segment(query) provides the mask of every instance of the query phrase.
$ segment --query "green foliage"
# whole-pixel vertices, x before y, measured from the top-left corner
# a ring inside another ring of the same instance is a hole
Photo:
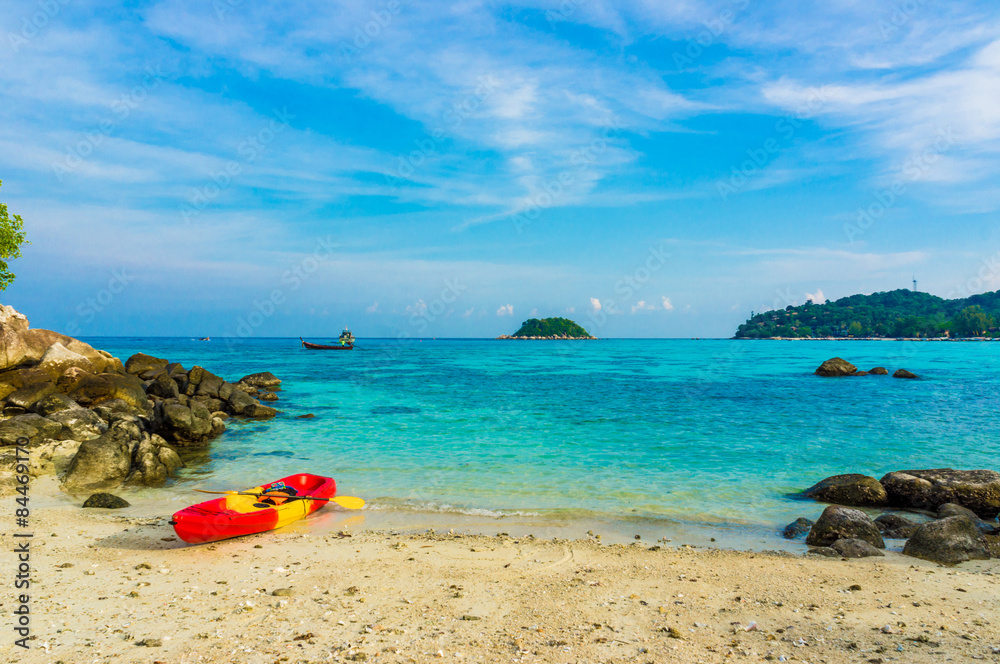
[[[586,338],[591,336],[587,331],[572,320],[556,317],[558,318],[532,319],[523,322],[521,328],[511,336],[539,336],[543,337],[564,335],[571,338]]]
[[[0,290],[4,290],[15,280],[15,275],[9,270],[7,261],[21,257],[21,245],[28,244],[23,227],[23,221],[20,215],[10,215],[6,204],[0,203]]]
[[[975,295],[967,298],[948,300],[928,294],[901,289],[869,295],[855,295],[821,305],[812,304],[755,314],[738,328],[735,338],[754,339],[780,337],[926,337],[953,337],[1000,336],[996,326],[1000,320],[1000,291]]]

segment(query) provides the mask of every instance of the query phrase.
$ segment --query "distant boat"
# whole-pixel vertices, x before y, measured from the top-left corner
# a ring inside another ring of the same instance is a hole
[[[353,350],[354,346],[351,344],[344,343],[337,345],[330,345],[318,344],[304,341],[300,336],[301,343],[304,348],[314,350]]]
[[[340,335],[339,340],[342,344],[348,344],[353,345],[355,338],[347,326],[344,330]]]
[[[209,341],[211,340],[210,337],[206,337],[208,336],[201,338],[197,339],[200,341]]]

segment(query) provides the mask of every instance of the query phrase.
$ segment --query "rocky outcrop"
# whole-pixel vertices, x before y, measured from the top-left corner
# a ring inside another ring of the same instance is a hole
[[[884,556],[884,553],[866,541],[858,539],[840,539],[832,543],[831,547],[844,558],[860,558],[867,557]]]
[[[125,481],[126,484],[135,484],[155,487],[162,486],[175,471],[184,465],[176,451],[168,445],[164,439],[155,434],[149,437],[144,436],[133,450],[131,470]]]
[[[796,539],[807,534],[815,523],[807,518],[799,518],[787,525],[782,532],[782,536],[786,539]]]
[[[827,507],[809,532],[806,541],[808,545],[818,547],[828,547],[838,540],[843,539],[860,539],[879,549],[884,549],[885,545],[879,530],[872,520],[863,512],[842,506],[831,505]]]
[[[148,400],[142,381],[135,376],[115,374],[87,375],[81,379],[69,396],[82,405],[91,407],[110,400],[119,399],[136,409],[147,411],[152,410],[152,403]]]
[[[883,367],[876,367],[869,370],[867,374],[874,375],[888,375],[889,373],[887,369]]]
[[[883,514],[874,520],[875,525],[878,527],[884,538],[891,539],[907,539],[912,536],[918,526],[916,523],[897,514]]]
[[[887,495],[885,490],[879,482],[873,477],[860,474],[845,474],[826,478],[803,492],[805,496],[821,502],[852,506],[866,506],[875,507],[885,505],[887,501]]]
[[[904,369],[899,369],[893,373],[893,378],[914,379],[920,378],[916,374]]]
[[[987,545],[980,532],[971,520],[962,516],[954,516],[930,522],[920,525],[904,547],[902,554],[948,565],[952,565],[974,559],[983,560],[990,558]]]
[[[896,507],[913,508],[935,511],[943,504],[952,503],[968,508],[981,518],[989,520],[996,519],[1000,509],[1000,473],[989,470],[928,469],[899,471],[887,474],[880,481],[887,493],[889,504]]]
[[[133,447],[141,441],[141,431],[133,424],[119,421],[110,430],[100,437],[83,442],[73,459],[63,479],[63,485],[66,490],[73,493],[119,487],[128,476],[131,469]]]
[[[824,362],[814,371],[815,375],[826,377],[831,377],[850,376],[855,374],[858,370],[856,366],[839,357],[835,357]]]

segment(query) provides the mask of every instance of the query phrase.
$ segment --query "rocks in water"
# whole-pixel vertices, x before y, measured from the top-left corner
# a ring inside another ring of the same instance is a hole
[[[231,394],[227,402],[234,414],[243,414],[246,408],[258,403],[255,399],[242,390],[234,389]]]
[[[883,367],[876,367],[869,370],[867,374],[876,375],[888,375],[889,373],[887,369]]]
[[[844,558],[858,558],[880,556],[884,556],[884,553],[866,541],[858,539],[839,539],[830,546]]]
[[[177,382],[165,372],[161,372],[156,376],[146,388],[147,395],[154,396],[164,399],[175,399],[179,396],[180,392]]]
[[[296,419],[312,419],[316,416],[312,413],[308,413],[306,414],[300,415],[295,418]]]
[[[275,376],[270,372],[262,372],[248,375],[246,375],[237,382],[250,386],[267,388],[280,386],[282,381]]]
[[[982,560],[989,559],[989,552],[985,541],[980,532],[969,518],[961,516],[953,516],[947,518],[926,523],[919,526],[904,547],[902,554],[944,564],[951,565],[974,559]]]
[[[255,404],[248,407],[244,410],[243,414],[247,417],[255,419],[270,419],[276,416],[278,412],[275,408],[259,404]]]
[[[953,503],[966,507],[983,519],[994,520],[1000,512],[1000,473],[989,470],[928,469],[899,471],[887,474],[880,480],[887,493],[889,504],[896,507],[914,508],[936,511],[942,504]]]
[[[263,391],[258,398],[262,401],[270,401],[268,402],[276,401],[279,399],[278,395],[272,392]]]
[[[946,503],[938,508],[936,517],[942,519],[954,516],[963,516],[970,519],[980,532],[987,534],[994,533],[998,528],[998,523],[995,521],[987,521],[978,517],[973,511],[960,505],[952,503]]]
[[[867,542],[880,549],[885,548],[882,536],[874,522],[863,512],[850,508],[834,505],[827,507],[812,528],[807,536],[806,543],[812,546],[823,547],[829,546],[841,539],[859,539]]]
[[[914,379],[920,378],[916,374],[904,369],[899,369],[893,373],[893,378]]]
[[[63,487],[70,492],[78,492],[113,488],[121,485],[130,472],[132,460],[132,450],[135,444],[141,441],[141,433],[136,425],[125,422],[117,422],[103,435],[94,439],[83,441],[63,479]]]
[[[804,495],[817,501],[852,506],[881,506],[887,504],[887,495],[885,490],[879,482],[873,477],[860,474],[845,474],[827,478],[804,491]]]
[[[815,523],[807,518],[799,518],[787,525],[782,532],[783,537],[787,539],[796,539],[807,534]]]
[[[94,508],[117,509],[129,507],[131,505],[127,501],[113,494],[101,492],[92,494],[82,505],[83,508]]]
[[[858,370],[856,366],[839,357],[835,357],[824,362],[815,370],[815,375],[826,377],[834,377],[854,375]]]
[[[152,409],[146,395],[143,382],[134,375],[106,374],[86,375],[78,383],[69,396],[83,406],[94,406],[108,400],[119,399],[134,407],[145,410]]]
[[[918,524],[897,514],[883,514],[875,519],[874,522],[881,532],[884,538],[893,539],[909,539],[918,526]]]
[[[128,374],[137,375],[149,371],[156,371],[164,368],[168,365],[168,361],[164,359],[158,358],[142,353],[137,353],[130,357],[126,362],[124,366],[125,370]]]

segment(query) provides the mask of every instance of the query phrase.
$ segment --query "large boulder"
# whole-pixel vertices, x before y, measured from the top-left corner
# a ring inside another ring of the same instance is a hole
[[[280,386],[282,381],[275,376],[270,372],[261,372],[242,377],[238,382],[250,386],[267,388]]]
[[[259,404],[255,404],[244,409],[243,414],[244,416],[255,419],[270,419],[275,417],[278,412],[275,408]]]
[[[38,383],[47,383],[52,382],[53,376],[47,372],[33,367],[22,368],[5,371],[0,374],[0,383],[11,385],[19,389],[23,387]]]
[[[27,347],[26,361],[34,363],[38,363],[50,347],[55,344],[60,344],[65,347],[69,344],[75,341],[73,338],[54,331],[42,329],[29,329],[22,333],[21,337]]]
[[[155,434],[150,437],[144,437],[136,447],[133,453],[131,472],[126,479],[126,484],[136,484],[156,487],[164,485],[168,477],[172,476],[177,469],[184,466],[176,451],[168,445],[164,439]]]
[[[136,408],[147,410],[152,407],[145,394],[143,382],[135,376],[112,373],[101,374],[83,377],[69,396],[84,406],[93,406],[114,399],[119,399]]]
[[[867,542],[877,548],[884,550],[885,546],[882,536],[874,522],[863,512],[842,506],[831,505],[827,507],[812,528],[807,536],[806,543],[811,546],[822,547],[828,547],[838,540],[843,539],[859,539]]]
[[[49,382],[47,383],[37,383],[20,388],[8,395],[6,401],[6,406],[18,408],[28,411],[38,402],[56,392],[56,386],[55,382]]]
[[[917,375],[907,370],[903,369],[899,369],[893,373],[893,378],[912,379],[917,379],[918,377]]]
[[[180,393],[177,382],[164,371],[156,376],[147,387],[147,395],[159,397],[163,399],[176,399]]]
[[[217,376],[206,370],[203,370],[195,392],[196,396],[205,396],[216,399],[219,399],[220,390],[225,382],[221,377]]]
[[[854,375],[858,370],[856,366],[839,357],[835,357],[824,362],[816,370],[814,374],[825,377],[834,377]]]
[[[985,541],[980,532],[969,518],[961,516],[953,516],[941,520],[929,522],[919,526],[904,547],[902,554],[944,564],[953,565],[973,559],[983,560],[989,559],[989,552]]]
[[[126,362],[124,366],[125,370],[128,374],[137,375],[152,370],[164,369],[168,364],[167,360],[158,358],[142,353],[137,353],[130,357]]]
[[[873,375],[888,375],[889,373],[887,369],[883,367],[876,367],[871,369],[866,373]]]
[[[885,505],[887,501],[887,495],[885,490],[879,482],[873,477],[857,474],[845,474],[829,477],[805,490],[804,495],[817,501],[842,505],[874,507]]]
[[[63,394],[68,394],[72,392],[83,379],[93,374],[77,367],[71,367],[61,374],[56,382],[58,391]]]
[[[157,406],[154,417],[154,430],[164,438],[180,445],[196,444],[204,442],[212,436],[213,431],[211,414],[205,406],[197,402],[191,401],[189,406],[174,402],[163,402]]]
[[[76,367],[92,373],[98,371],[93,361],[82,355],[68,350],[62,343],[55,343],[46,350],[37,367],[49,373],[56,379],[69,368]],[[101,366],[107,363],[103,360]]]
[[[52,474],[59,475],[65,472],[79,449],[81,442],[72,440],[43,440],[38,444],[30,447],[29,474],[35,477]]]
[[[987,534],[992,534],[998,529],[998,525],[997,521],[988,521],[980,518],[971,510],[960,505],[952,503],[946,503],[938,508],[936,517],[942,519],[954,516],[962,516],[970,519],[980,532]]]
[[[26,438],[32,442],[37,442],[45,438],[54,438],[62,429],[62,425],[35,414],[26,414],[16,416],[0,421],[0,446],[8,446],[13,445],[21,438]]]
[[[840,539],[832,543],[831,547],[844,558],[860,558],[867,557],[884,556],[884,553],[868,542],[858,539]]]
[[[89,508],[119,509],[131,506],[127,501],[118,496],[108,493],[102,492],[93,494],[83,503],[82,508]]]
[[[77,403],[64,394],[58,393],[54,393],[38,401],[31,407],[32,412],[47,417],[57,412],[69,409],[80,409]]]
[[[119,487],[130,473],[133,449],[142,439],[141,431],[134,424],[126,422],[117,422],[103,436],[82,442],[62,481],[65,490],[73,493]]]
[[[874,521],[884,538],[893,539],[907,539],[912,536],[919,524],[899,515],[890,513],[879,516]]]
[[[896,507],[915,508],[935,511],[946,503],[954,503],[968,508],[984,519],[996,519],[1000,509],[1000,473],[989,470],[956,470],[945,469],[911,470],[892,472],[880,479],[887,493],[889,504]]]
[[[242,390],[234,389],[228,398],[227,402],[231,410],[235,414],[242,415],[246,409],[256,405],[260,405],[259,402]]]

